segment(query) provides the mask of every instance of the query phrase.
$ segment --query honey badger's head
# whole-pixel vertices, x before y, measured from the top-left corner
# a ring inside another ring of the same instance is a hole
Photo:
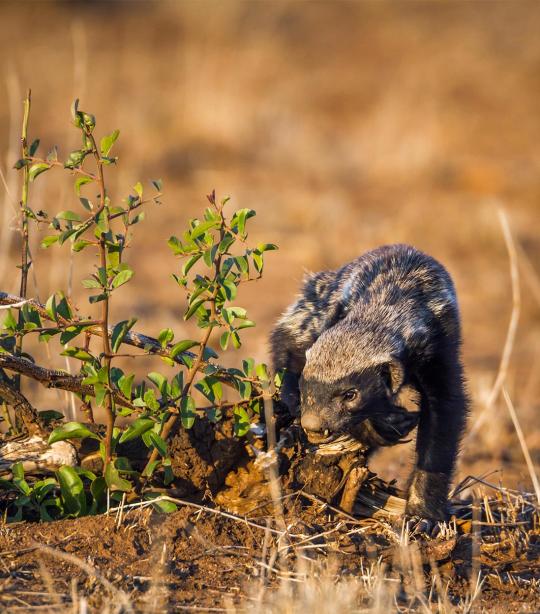
[[[301,402],[301,424],[310,442],[316,444],[330,442],[344,433],[360,441],[364,437],[367,419],[374,424],[379,423],[392,428],[392,421],[402,411],[393,404],[399,391],[405,383],[405,373],[400,356],[400,340],[378,325],[368,330],[357,323],[344,320],[322,334],[307,353],[306,362],[300,382]],[[398,432],[394,442],[398,441],[403,434]]]

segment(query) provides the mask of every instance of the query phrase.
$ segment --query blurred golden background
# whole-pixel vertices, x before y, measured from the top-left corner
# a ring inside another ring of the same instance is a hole
[[[0,2],[0,166],[5,180],[1,196],[0,289],[17,293],[19,241],[15,214],[21,177],[11,168],[18,155],[22,100],[29,86],[34,97],[29,136],[42,138],[42,152],[57,143],[62,157],[77,146],[79,137],[70,124],[69,104],[77,97],[82,109],[96,114],[98,136],[120,127],[118,168],[108,168],[108,182],[114,199],[124,198],[137,180],[164,179],[163,206],[148,207],[145,222],[137,227],[129,260],[136,272],[132,282],[114,296],[113,319],[139,316],[138,330],[154,335],[171,325],[179,338],[190,333],[182,320],[183,296],[169,275],[179,266],[165,243],[171,234],[182,232],[188,218],[201,212],[207,192],[215,188],[219,196],[231,195],[233,206],[255,208],[251,239],[278,243],[281,250],[268,255],[264,279],[246,286],[238,299],[258,325],[244,335],[245,343],[237,357],[231,351],[225,359],[234,362],[240,355],[267,358],[267,336],[274,320],[295,295],[304,271],[336,267],[378,244],[406,241],[428,252],[445,264],[456,281],[464,323],[464,353],[474,405],[471,426],[482,412],[498,368],[512,308],[509,261],[496,207],[505,208],[518,248],[522,306],[506,384],[517,409],[532,456],[540,460],[539,400],[540,384],[540,5],[536,2],[198,2]],[[498,399],[466,442],[459,474],[504,468],[503,480],[526,484],[529,480],[518,441],[503,400]],[[40,231],[31,238],[35,264],[29,292],[44,299],[57,288],[67,289],[72,270],[74,297],[86,314],[86,292],[79,286],[89,264],[78,255],[70,265],[69,247],[39,250]],[[51,213],[78,207],[71,180],[64,172],[50,172],[33,185],[30,205]],[[389,475],[400,471],[408,456],[399,448],[375,461]],[[65,399],[35,390],[42,407],[65,403]],[[42,352],[44,364],[64,368],[63,359]]]

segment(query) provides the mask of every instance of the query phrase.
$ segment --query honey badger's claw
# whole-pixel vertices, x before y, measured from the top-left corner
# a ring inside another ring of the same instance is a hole
[[[414,516],[407,519],[406,524],[406,529],[410,537],[425,537],[436,538],[441,531],[440,523],[436,520]]]
[[[371,419],[374,427],[379,434],[386,440],[393,443],[398,441],[407,435],[417,426],[418,420],[418,412],[409,412],[405,410],[398,410],[394,411],[384,416],[377,416]]]

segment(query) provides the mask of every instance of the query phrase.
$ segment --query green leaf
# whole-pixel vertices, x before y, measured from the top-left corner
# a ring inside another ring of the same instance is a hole
[[[90,177],[82,176],[83,177],[78,177],[75,182],[74,186],[76,194],[80,197],[80,195],[81,187],[86,184],[90,183],[94,180]]]
[[[61,333],[60,340],[60,345],[65,345],[80,334],[83,331],[83,327],[78,326],[74,326],[66,329]]]
[[[58,154],[57,147],[53,146],[49,152],[47,154],[46,158],[47,162],[57,162],[58,160]]]
[[[22,159],[17,160],[13,167],[15,170],[19,170],[24,167],[28,165],[30,162],[30,160],[22,158]]]
[[[247,377],[251,377],[253,375],[254,371],[255,362],[253,358],[247,358],[242,361],[243,369],[244,372]]]
[[[64,466],[55,472],[60,486],[61,494],[65,509],[72,516],[81,516],[86,514],[87,505],[83,482],[73,467]]]
[[[79,230],[76,228],[71,228],[59,234],[59,239],[58,241],[60,245],[64,244],[66,240],[76,233]]]
[[[212,221],[203,222],[199,223],[190,233],[191,239],[194,240],[200,237],[205,234],[208,230],[219,226],[220,222],[219,220],[210,220]]]
[[[137,182],[134,187],[134,189],[140,199],[142,199],[143,193],[143,187],[141,183],[142,182]]]
[[[233,344],[233,346],[237,349],[239,349],[241,346],[241,341],[239,336],[237,332],[236,331],[232,331],[234,332],[231,332],[231,337]]]
[[[156,398],[154,390],[150,389],[145,392],[144,397],[144,401],[148,408],[155,411],[159,410],[160,406],[160,405]]]
[[[155,189],[160,192],[162,190],[162,186],[163,184],[161,179],[154,179],[156,180],[152,180],[151,182]]]
[[[183,318],[186,322],[205,302],[206,300],[207,299],[204,298],[194,301],[186,312]]]
[[[106,299],[107,298],[107,294],[106,293],[102,293],[102,294],[91,296],[89,298],[89,302],[92,304],[94,304],[102,301]]]
[[[134,421],[122,434],[119,440],[119,443],[123,443],[139,437],[144,433],[148,431],[153,428],[156,423],[152,420],[148,418],[143,418],[141,417]]]
[[[173,378],[171,382],[170,390],[172,397],[178,397],[183,389],[183,372],[179,371]]]
[[[118,384],[119,388],[122,393],[127,399],[131,400],[132,388],[135,375],[133,374],[127,376],[124,375],[119,378]]]
[[[241,437],[245,435],[249,431],[250,425],[250,420],[248,415],[246,411],[243,407],[236,406],[233,411],[234,417],[234,429],[235,435]]]
[[[77,439],[90,438],[98,440],[101,439],[83,424],[76,422],[69,422],[54,429],[48,439],[48,444],[50,445],[58,441],[69,439]]]
[[[261,252],[277,250],[279,249],[277,245],[273,244],[258,243],[257,247],[257,251]]]
[[[95,279],[84,279],[86,280],[82,280],[82,286],[88,289],[100,288],[102,287],[100,282]]]
[[[90,492],[92,496],[93,500],[90,512],[92,514],[98,513],[99,507],[101,502],[104,502],[107,489],[107,485],[105,479],[101,476],[92,481],[90,488]]]
[[[245,274],[248,273],[249,269],[247,258],[243,256],[238,256],[234,258],[234,260],[240,272]]]
[[[195,420],[196,414],[196,408],[194,400],[190,395],[181,399],[180,410],[181,420],[182,426],[186,429],[190,429],[193,425]]]
[[[124,269],[115,276],[112,281],[112,288],[116,288],[128,282],[132,277],[134,273],[131,269]]]
[[[134,325],[137,321],[136,317],[131,319],[119,322],[114,327],[111,336],[111,347],[113,352],[117,352],[121,345],[124,339],[126,334]]]
[[[153,506],[159,511],[166,513],[171,513],[177,511],[178,509],[177,505],[174,502],[166,500],[161,500],[157,499],[159,500],[153,502]],[[147,495],[144,496],[147,498]]]
[[[171,236],[168,241],[167,243],[170,249],[173,251],[174,255],[182,255],[185,253],[184,248],[180,240],[175,236]]]
[[[225,292],[226,297],[228,301],[234,300],[237,294],[237,287],[235,283],[229,279],[225,279],[222,283],[222,286]]]
[[[107,463],[105,470],[104,475],[106,483],[110,490],[115,491],[119,491],[128,492],[132,490],[132,486],[131,482],[125,479],[121,478],[119,472],[115,466],[114,461]]]
[[[167,457],[167,443],[156,433],[150,430],[149,435],[150,440],[156,449],[162,457]]]
[[[174,345],[170,352],[170,357],[174,359],[177,355],[186,351],[195,346],[199,345],[199,341],[188,340],[184,340]]]
[[[34,181],[38,175],[48,170],[52,167],[48,164],[44,163],[37,163],[33,165],[32,165],[29,170],[29,179],[30,181]]]
[[[256,373],[259,379],[265,382],[270,380],[267,366],[265,364],[261,364],[256,366]]]
[[[95,384],[94,386],[94,390],[95,402],[97,406],[102,406],[104,401],[107,394],[107,390],[105,386],[102,384]]]
[[[220,338],[220,346],[224,352],[227,348],[230,340],[230,335],[231,333],[227,331],[222,334]]]
[[[158,340],[162,348],[164,348],[172,341],[174,337],[174,333],[171,328],[166,328],[161,330],[158,336]]]
[[[202,254],[195,254],[195,255],[189,258],[182,266],[182,275],[185,276],[189,271],[196,263],[200,258],[201,258]]]
[[[57,220],[58,219],[63,219],[63,220],[79,222],[81,221],[81,219],[80,215],[72,211],[68,210],[64,211],[62,211],[56,215]]]
[[[39,139],[35,139],[30,146],[28,151],[28,155],[32,158],[35,154],[39,146],[40,142],[40,140]]]
[[[236,383],[240,394],[243,400],[248,400],[251,396],[252,391],[252,387],[251,383],[243,380],[236,380]]]
[[[9,309],[3,322],[3,327],[8,330],[11,331],[15,331],[17,328],[17,321],[15,318],[11,309]]]
[[[91,244],[89,241],[85,240],[79,240],[81,241],[77,241],[72,244],[72,251],[77,253],[81,251]]]
[[[251,254],[252,256],[253,262],[256,270],[258,273],[262,273],[264,266],[264,260],[263,255],[258,253],[255,251]]]
[[[79,199],[82,205],[86,210],[91,211],[93,210],[93,206],[92,202],[88,199],[84,197],[80,197]]]
[[[236,228],[238,233],[243,237],[245,234],[245,226],[247,219],[248,219],[256,215],[256,213],[254,210],[245,208],[247,209],[241,209],[235,212],[231,222],[232,229]]]
[[[256,326],[255,322],[248,320],[244,320],[237,325],[236,326],[237,330],[254,327]]]
[[[114,144],[118,138],[120,132],[119,129],[115,130],[109,135],[103,137],[100,142],[100,150],[102,156],[108,156]]]
[[[148,375],[148,379],[157,387],[160,392],[162,396],[166,396],[167,386],[167,378],[163,375],[158,372],[149,372]]]
[[[227,233],[224,238],[220,241],[218,248],[219,254],[223,254],[227,252],[229,248],[235,241],[236,240],[234,236],[228,233]]]
[[[68,347],[59,355],[71,357],[85,362],[96,360],[93,356],[85,350],[81,348],[73,347]]]

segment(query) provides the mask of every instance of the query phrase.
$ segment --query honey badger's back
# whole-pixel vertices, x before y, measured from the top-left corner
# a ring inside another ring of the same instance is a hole
[[[336,270],[310,274],[305,280],[299,297],[284,313],[277,323],[271,335],[271,346],[273,365],[276,370],[285,368],[299,375],[305,366],[305,354],[323,332],[345,318],[358,320],[365,326],[383,326],[413,346],[422,346],[429,331],[425,326],[438,320],[445,326],[456,326],[457,304],[453,283],[445,269],[434,259],[410,246],[398,244],[380,247],[365,254]],[[448,321],[444,316],[447,312],[452,312]]]
[[[417,465],[411,479],[408,513],[439,518],[443,517],[449,480],[455,463],[459,439],[464,426],[467,405],[460,359],[460,335],[459,316],[453,283],[445,268],[432,258],[407,245],[390,245],[373,250],[335,271],[325,271],[308,277],[297,300],[287,310],[277,324],[271,336],[274,369],[287,369],[281,397],[293,413],[297,413],[300,403],[297,380],[302,376],[331,384],[352,372],[391,355],[402,361],[406,377],[413,380],[422,396],[420,424],[417,441]],[[309,358],[306,366],[306,353],[309,349]]]

